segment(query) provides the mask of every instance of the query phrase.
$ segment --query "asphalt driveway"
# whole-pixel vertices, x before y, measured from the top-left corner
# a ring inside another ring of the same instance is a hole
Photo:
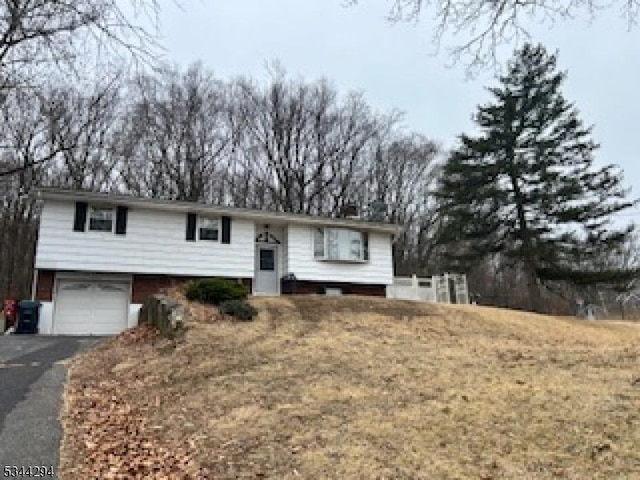
[[[0,478],[31,478],[57,470],[59,446],[62,432],[59,420],[63,388],[66,377],[66,361],[75,354],[102,341],[101,337],[78,337],[19,335],[0,336]],[[24,475],[13,475],[20,472],[22,466]],[[4,467],[16,467],[7,471]]]

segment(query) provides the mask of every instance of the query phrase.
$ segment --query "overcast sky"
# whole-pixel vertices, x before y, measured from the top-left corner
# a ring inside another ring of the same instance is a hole
[[[362,0],[358,6],[345,8],[340,0],[189,0],[179,8],[169,2],[163,5],[160,27],[168,61],[184,67],[198,59],[222,78],[245,75],[267,81],[266,63],[278,60],[291,76],[313,80],[326,76],[341,92],[361,90],[371,106],[382,111],[397,108],[404,112],[407,128],[425,134],[447,148],[455,145],[456,135],[474,128],[470,118],[476,106],[489,98],[483,87],[495,84],[493,71],[486,71],[469,80],[464,65],[453,65],[444,50],[435,56],[432,40],[433,24],[427,11],[419,23],[390,24],[385,18],[390,2],[383,0]],[[640,162],[637,143],[640,136],[640,27],[630,31],[616,9],[612,7],[592,22],[582,19],[558,23],[554,26],[533,25],[534,40],[542,42],[550,51],[559,50],[559,68],[569,71],[564,91],[568,100],[575,102],[587,124],[595,124],[594,139],[603,146],[596,156],[599,165],[614,163],[624,168],[626,185],[633,188],[632,196],[640,197]],[[640,213],[629,218],[640,222]]]

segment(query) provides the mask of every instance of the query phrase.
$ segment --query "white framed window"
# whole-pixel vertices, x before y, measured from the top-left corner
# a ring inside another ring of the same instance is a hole
[[[199,217],[198,236],[198,240],[215,241],[219,241],[219,222],[217,218],[203,217]]]
[[[341,228],[314,228],[314,241],[313,250],[315,259],[319,260],[355,262],[364,262],[369,260],[368,243],[368,237],[367,233],[351,229]]]
[[[114,208],[111,207],[89,206],[88,225],[88,231],[103,232],[113,232],[114,226]]]

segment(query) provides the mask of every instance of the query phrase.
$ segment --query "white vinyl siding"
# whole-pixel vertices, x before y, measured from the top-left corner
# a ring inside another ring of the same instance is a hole
[[[287,232],[287,249],[288,257],[286,273],[293,273],[299,280],[322,281],[333,281],[368,284],[392,284],[393,278],[393,270],[391,240],[391,235],[387,233],[381,233],[369,232],[369,262],[330,262],[314,259],[314,232],[317,227],[300,225],[289,225]]]
[[[210,241],[196,242],[186,242],[186,213],[136,208],[129,208],[126,235],[94,235],[90,232],[73,232],[74,202],[46,201],[42,212],[36,258],[36,268],[73,271],[172,274],[188,276],[219,276],[247,278],[253,277],[254,265],[254,222],[249,220],[231,219],[231,244]]]

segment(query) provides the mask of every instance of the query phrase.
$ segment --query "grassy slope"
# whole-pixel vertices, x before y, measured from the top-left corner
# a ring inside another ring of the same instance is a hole
[[[173,350],[137,346],[134,353],[139,361],[131,362],[132,348],[114,342],[74,362],[67,414],[79,403],[78,383],[85,387],[101,368],[100,380],[130,387],[117,389],[121,402],[143,413],[148,436],[168,449],[186,446],[192,461],[204,470],[196,476],[212,478],[428,478],[640,478],[640,389],[638,356],[640,326],[591,323],[489,308],[423,304],[384,299],[303,297],[252,299],[262,313],[254,323],[192,323],[185,340]],[[83,421],[67,422],[62,466],[67,478],[82,478],[78,463],[87,458],[83,442],[68,440]]]

